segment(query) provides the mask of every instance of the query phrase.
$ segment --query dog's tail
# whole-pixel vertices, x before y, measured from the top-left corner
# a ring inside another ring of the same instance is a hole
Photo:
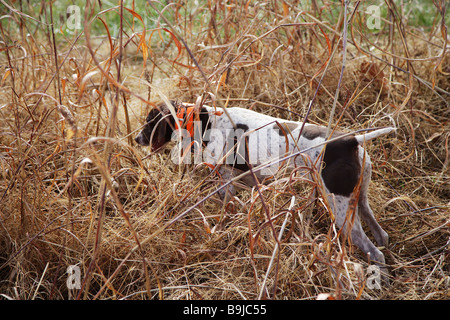
[[[376,138],[380,136],[385,135],[397,129],[393,127],[386,127],[371,132],[359,135],[356,135],[355,137],[359,144],[361,145],[365,142],[363,141],[368,141]]]

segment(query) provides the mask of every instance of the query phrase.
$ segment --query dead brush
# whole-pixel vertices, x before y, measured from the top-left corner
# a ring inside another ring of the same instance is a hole
[[[107,6],[88,1],[82,18],[82,29],[69,32],[57,24],[67,13],[43,1],[32,7],[29,2],[14,2],[0,8],[0,198],[0,296],[7,299],[317,299],[449,299],[449,140],[448,121],[449,111],[448,42],[445,1],[434,1],[434,17],[426,28],[407,24],[417,12],[388,0],[381,5],[384,15],[378,32],[367,29],[366,3],[323,3],[314,0],[309,2],[290,1],[228,2],[172,2],[166,6],[150,1],[142,7]],[[179,166],[171,162],[169,153],[151,154],[131,143],[149,110],[160,100],[171,98],[194,103],[198,97],[219,107],[241,106],[285,118],[350,130],[395,123],[399,136],[367,145],[374,164],[370,200],[378,218],[390,237],[390,248],[385,248],[391,285],[388,291],[369,287],[366,260],[333,227],[332,216],[316,181],[298,172],[276,176],[271,182],[253,189],[244,188],[231,203],[222,203],[215,193],[221,184],[205,165]],[[80,267],[79,289],[67,287],[68,266]]]

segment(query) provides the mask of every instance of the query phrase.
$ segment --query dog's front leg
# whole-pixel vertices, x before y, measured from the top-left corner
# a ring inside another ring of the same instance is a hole
[[[219,167],[218,171],[222,179],[222,183],[221,188],[218,192],[219,195],[222,200],[226,203],[234,196],[236,192],[235,187],[233,184],[233,182],[229,183],[236,175],[232,168],[227,166],[223,165]],[[223,184],[228,184],[224,187],[223,188]]]

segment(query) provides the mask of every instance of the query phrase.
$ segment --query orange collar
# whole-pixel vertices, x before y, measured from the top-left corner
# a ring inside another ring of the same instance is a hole
[[[189,132],[190,137],[194,137],[194,121],[200,121],[198,113],[195,113],[195,106],[191,106],[187,107],[181,105],[177,112],[177,117],[178,121],[175,122],[175,129],[177,130],[182,129],[185,127],[188,132]],[[218,116],[221,116],[223,113],[223,111],[215,111],[211,114]],[[195,115],[195,120],[194,117],[194,113]]]
[[[189,133],[191,138],[192,137],[194,136],[194,106],[190,107],[179,106],[181,107],[178,109],[177,116],[178,120],[175,124],[175,128],[178,130],[183,128],[185,126],[186,129]]]

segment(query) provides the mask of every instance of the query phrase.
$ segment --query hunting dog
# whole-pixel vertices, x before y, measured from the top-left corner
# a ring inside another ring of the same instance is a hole
[[[313,168],[320,173],[319,185],[324,189],[329,206],[334,215],[336,225],[346,233],[351,225],[351,238],[353,243],[365,253],[370,255],[371,260],[382,265],[386,262],[383,253],[371,242],[362,229],[360,217],[366,222],[378,244],[385,247],[388,243],[388,235],[376,221],[368,201],[368,189],[371,176],[371,160],[362,145],[367,141],[389,133],[396,129],[391,127],[382,128],[363,134],[358,135],[335,132],[327,139],[327,129],[313,124],[290,121],[265,115],[251,110],[235,107],[222,109],[206,106],[198,108],[191,104],[171,102],[173,109],[164,104],[150,111],[143,129],[135,139],[138,144],[151,147],[151,151],[158,151],[172,140],[183,141],[175,154],[183,154],[185,160],[192,157],[186,157],[186,150],[196,149],[195,156],[199,162],[206,163],[212,168],[217,169],[223,179],[228,181],[247,172],[246,183],[251,185],[275,174],[282,169]],[[347,213],[354,189],[356,194],[359,187],[359,195],[353,221],[348,221]],[[227,189],[221,189],[220,195],[222,199],[236,191],[230,183]]]

